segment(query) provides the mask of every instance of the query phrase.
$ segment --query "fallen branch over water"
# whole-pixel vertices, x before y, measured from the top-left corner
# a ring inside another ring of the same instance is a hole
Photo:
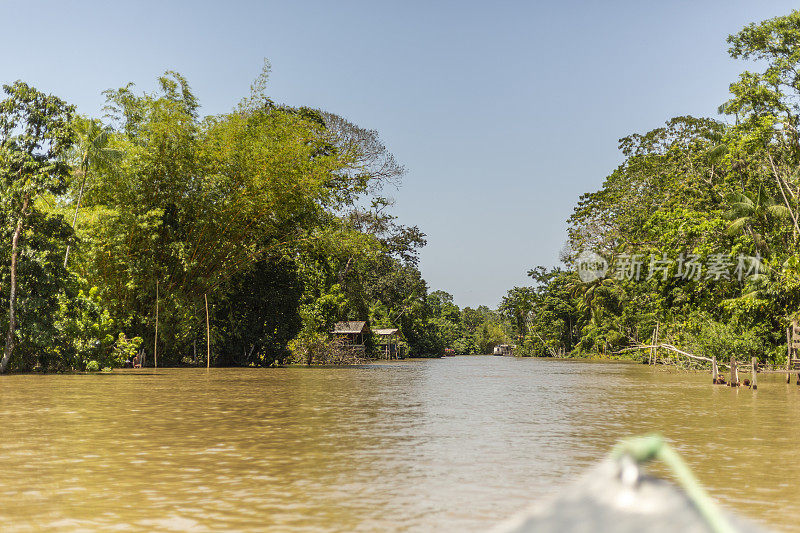
[[[700,360],[708,362],[712,362],[713,359],[702,356],[697,356],[681,350],[671,345],[667,344],[660,344],[663,348],[674,351],[680,354],[695,360]]]
[[[694,360],[702,361],[711,363],[712,359],[707,357],[695,355],[677,348],[671,344],[661,343],[662,344],[648,345],[638,345],[622,349],[618,353],[629,351],[658,348],[662,348],[668,350],[673,351],[679,354]],[[717,362],[718,366],[730,366],[720,362]]]

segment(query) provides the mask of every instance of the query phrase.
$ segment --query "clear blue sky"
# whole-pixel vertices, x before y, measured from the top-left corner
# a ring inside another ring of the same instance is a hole
[[[324,108],[380,132],[388,147],[409,170],[401,188],[393,194],[402,223],[419,225],[429,236],[420,266],[432,289],[451,291],[459,305],[496,305],[509,287],[526,284],[526,271],[536,264],[555,265],[566,238],[565,223],[580,193],[598,189],[606,175],[620,162],[616,139],[631,133],[646,131],[677,115],[713,116],[729,85],[747,65],[727,58],[725,38],[747,23],[788,13],[794,6],[789,1],[639,2],[506,2],[320,1],[253,2],[153,1],[120,2],[0,1],[0,82],[22,79],[77,105],[82,113],[99,115],[103,102],[101,91],[133,82],[141,89],[152,89],[155,77],[170,68],[187,76],[208,115],[229,111],[248,90],[266,56],[273,65],[270,94],[278,102]]]

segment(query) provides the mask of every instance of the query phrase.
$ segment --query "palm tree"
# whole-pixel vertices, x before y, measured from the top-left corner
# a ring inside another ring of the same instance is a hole
[[[603,306],[611,295],[615,288],[615,280],[612,278],[599,278],[590,282],[586,283],[576,278],[570,285],[570,290],[574,298],[579,299],[577,307],[578,311],[584,314],[592,323],[599,324]]]
[[[534,307],[536,298],[535,291],[532,287],[514,287],[504,296],[498,310],[511,320],[517,326],[519,337],[519,343],[522,344],[527,334],[527,317]]]
[[[732,221],[725,232],[731,236],[743,231],[751,237],[759,254],[763,250],[768,251],[768,245],[762,235],[756,230],[760,227],[766,227],[773,218],[785,219],[792,215],[787,207],[778,203],[768,194],[760,188],[757,194],[745,192],[729,195],[727,199],[729,207],[725,217]]]
[[[77,117],[74,123],[74,127],[76,134],[75,154],[79,160],[79,168],[82,175],[82,179],[76,203],[72,227],[74,232],[77,225],[78,214],[85,190],[90,168],[101,169],[109,169],[119,158],[120,152],[109,147],[112,131],[111,126],[103,126],[100,120]],[[64,268],[67,267],[70,249],[70,244],[68,244],[65,252]]]

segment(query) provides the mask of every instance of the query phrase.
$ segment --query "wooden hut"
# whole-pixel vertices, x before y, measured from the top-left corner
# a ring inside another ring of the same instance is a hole
[[[341,346],[346,349],[354,349],[363,352],[365,351],[365,337],[370,331],[365,321],[346,321],[342,322],[337,322],[332,333],[341,343]]]
[[[512,355],[514,350],[516,346],[504,344],[502,344],[494,347],[493,351],[493,355],[499,356]]]
[[[399,328],[384,328],[382,329],[375,329],[371,331],[375,336],[376,343],[378,348],[378,352],[386,359],[400,359],[402,356],[399,343],[400,339]]]

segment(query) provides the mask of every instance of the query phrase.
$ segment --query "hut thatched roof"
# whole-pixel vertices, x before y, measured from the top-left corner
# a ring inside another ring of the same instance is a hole
[[[333,333],[338,334],[353,334],[366,333],[368,329],[365,321],[346,321],[342,322],[336,322]]]
[[[384,329],[373,329],[372,332],[377,335],[383,336],[387,336],[396,334],[399,330],[398,328],[386,328]]]

